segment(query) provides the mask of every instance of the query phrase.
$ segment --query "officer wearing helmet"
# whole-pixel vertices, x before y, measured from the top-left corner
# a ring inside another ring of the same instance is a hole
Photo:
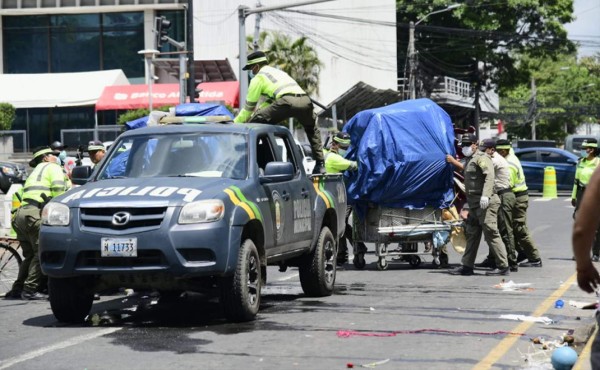
[[[350,135],[345,132],[338,132],[333,137],[330,150],[324,150],[325,168],[327,173],[341,173],[345,171],[356,171],[358,168],[357,162],[344,158],[345,154],[351,143]],[[348,250],[346,240],[347,238],[354,247],[354,242],[352,238],[352,228],[348,221],[353,208],[348,204],[345,216],[346,225],[344,235],[340,238],[337,257],[337,262],[340,266],[346,263],[348,259]],[[354,251],[355,255],[366,252],[366,246],[362,242],[356,246]]]
[[[54,141],[50,146],[50,147],[54,152],[58,152],[58,158],[60,161],[59,165],[60,164],[64,165],[65,162],[67,157],[67,154],[65,150],[66,146],[64,145],[59,141]]]

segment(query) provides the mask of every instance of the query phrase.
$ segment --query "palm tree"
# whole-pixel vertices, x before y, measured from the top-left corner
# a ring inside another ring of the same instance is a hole
[[[310,94],[319,92],[319,73],[324,64],[319,60],[315,49],[307,43],[307,37],[301,37],[293,41],[289,36],[279,32],[271,31],[264,31],[259,34],[258,44],[260,49],[264,51],[267,55],[269,60],[269,64],[284,71],[297,81],[300,86],[310,95]],[[247,38],[249,53],[253,51],[253,38],[249,35]]]

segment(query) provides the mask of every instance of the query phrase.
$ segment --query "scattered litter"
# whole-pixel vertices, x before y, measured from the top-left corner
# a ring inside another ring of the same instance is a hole
[[[362,367],[367,368],[374,368],[379,365],[384,364],[390,361],[390,359],[386,359],[384,360],[371,363],[359,365]]]
[[[555,301],[555,303],[554,307],[558,309],[560,309],[564,307],[564,301],[561,299],[559,299]]]
[[[372,307],[370,307],[370,311],[374,311],[376,310]]]
[[[543,323],[547,325],[553,323],[554,321],[547,317],[535,317],[531,316],[521,315],[507,314],[509,315],[501,315],[500,318],[503,319],[513,320],[520,321],[536,322]]]
[[[570,306],[571,306],[582,309],[596,309],[598,306],[598,302],[591,302],[593,303],[585,302],[580,302],[571,300],[568,302]]]
[[[503,279],[500,284],[494,285],[494,288],[502,289],[504,291],[533,291],[534,289],[530,287],[531,283],[515,283],[515,282],[511,280],[507,282],[506,283]]]

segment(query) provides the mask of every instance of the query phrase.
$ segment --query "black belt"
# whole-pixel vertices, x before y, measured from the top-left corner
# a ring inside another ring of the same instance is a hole
[[[515,196],[518,197],[523,196],[528,194],[528,191],[526,190],[523,191],[515,192]]]
[[[497,191],[497,194],[500,195],[508,193],[512,191],[512,189],[508,188],[506,189],[504,189]]]
[[[28,203],[24,206],[30,205],[35,207],[39,209],[41,209],[43,208],[43,204],[42,203],[32,199],[26,198],[22,200],[24,201],[22,202]]]
[[[285,94],[280,97],[282,97],[286,96],[297,97],[303,97],[308,95],[306,94]]]

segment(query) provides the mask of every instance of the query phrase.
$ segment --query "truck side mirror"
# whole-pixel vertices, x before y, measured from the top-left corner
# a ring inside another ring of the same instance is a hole
[[[72,169],[71,177],[73,184],[79,185],[83,185],[87,182],[90,177],[92,173],[92,168],[89,166],[77,166]]]
[[[294,176],[294,167],[292,163],[288,162],[270,162],[266,164],[264,174],[260,178],[260,183],[272,183],[288,181],[292,180]]]

